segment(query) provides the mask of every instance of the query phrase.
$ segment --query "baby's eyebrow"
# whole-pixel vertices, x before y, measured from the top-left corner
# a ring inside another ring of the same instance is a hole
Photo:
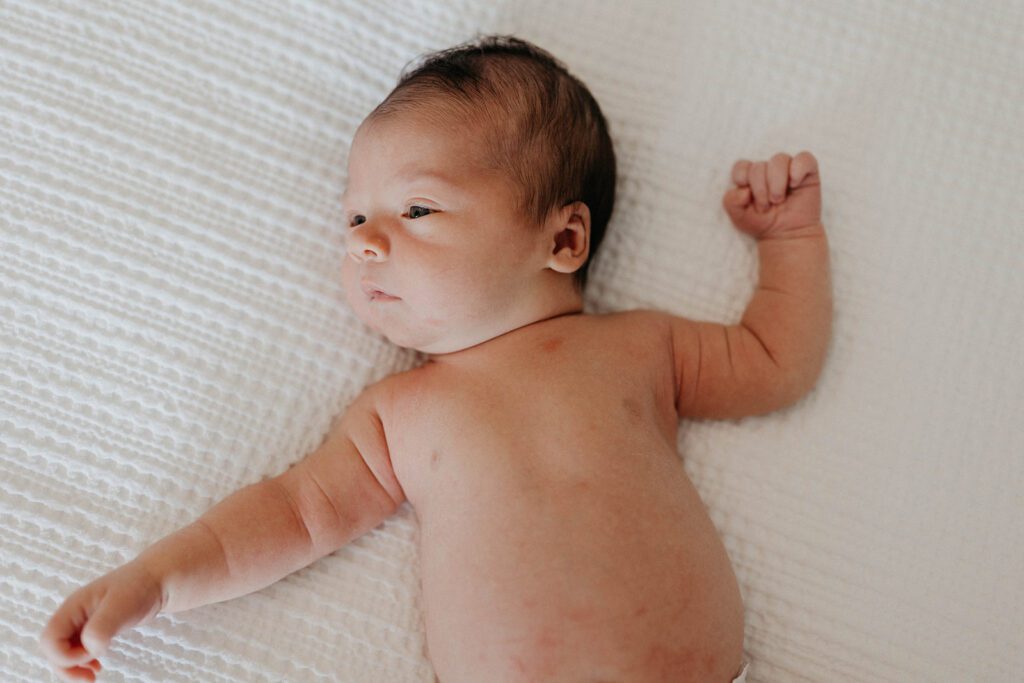
[[[400,175],[400,179],[410,182],[413,180],[419,180],[424,179],[437,181],[447,185],[456,186],[456,183],[451,178],[444,174],[430,169],[421,169],[413,168]]]
[[[397,176],[398,179],[410,184],[414,181],[423,180],[430,180],[444,185],[453,190],[461,192],[462,191],[458,183],[445,174],[429,169],[412,169]],[[347,199],[347,186],[339,198],[342,204],[345,204]]]

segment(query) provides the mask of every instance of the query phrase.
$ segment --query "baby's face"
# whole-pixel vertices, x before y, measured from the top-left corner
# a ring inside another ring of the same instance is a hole
[[[347,254],[341,271],[347,299],[359,318],[396,344],[429,353],[447,353],[478,344],[506,331],[527,296],[536,293],[548,253],[542,231],[525,224],[514,209],[515,193],[511,181],[497,171],[485,169],[475,161],[481,150],[473,135],[455,126],[443,130],[409,113],[362,124],[352,143],[348,164],[348,183],[342,198],[346,224]]]

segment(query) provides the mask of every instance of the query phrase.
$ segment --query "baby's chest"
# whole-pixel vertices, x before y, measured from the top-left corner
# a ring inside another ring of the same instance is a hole
[[[420,512],[429,502],[453,496],[456,487],[468,488],[481,495],[506,495],[511,492],[525,493],[553,483],[577,481],[581,472],[612,471],[642,466],[635,453],[674,451],[676,427],[671,377],[653,371],[652,367],[638,367],[634,359],[623,359],[618,368],[611,362],[615,354],[606,354],[602,361],[547,368],[537,365],[498,372],[468,372],[460,368],[434,368],[401,396],[391,414],[391,424],[385,425],[393,469],[411,504]]]

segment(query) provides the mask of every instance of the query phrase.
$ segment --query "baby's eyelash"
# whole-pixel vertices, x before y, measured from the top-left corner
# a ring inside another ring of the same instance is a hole
[[[408,214],[410,219],[414,219],[415,218],[411,215],[414,209],[420,209],[428,213],[422,215],[429,215],[435,211],[427,207],[416,205],[410,206]],[[420,215],[416,217],[421,217]]]
[[[415,220],[417,218],[437,213],[437,210],[419,205],[411,205],[408,212],[402,216],[407,216],[411,219]],[[351,228],[366,222],[366,217],[360,214],[356,214],[350,219],[349,224]],[[413,210],[419,210],[427,212],[419,216],[412,216]]]

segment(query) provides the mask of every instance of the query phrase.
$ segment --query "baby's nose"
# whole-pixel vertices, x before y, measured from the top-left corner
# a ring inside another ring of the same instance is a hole
[[[385,237],[379,234],[368,234],[362,231],[353,231],[348,235],[347,246],[347,251],[357,262],[370,261],[381,261],[388,257],[389,246]]]

